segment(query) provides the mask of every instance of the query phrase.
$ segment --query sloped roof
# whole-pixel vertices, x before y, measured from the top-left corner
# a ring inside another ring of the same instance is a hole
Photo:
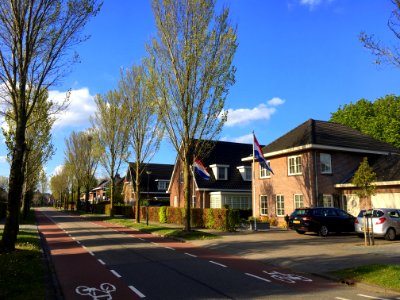
[[[242,158],[251,155],[252,151],[252,144],[247,144],[219,141],[213,141],[214,146],[207,157],[201,159],[201,161],[211,176],[211,180],[204,180],[195,173],[196,182],[199,189],[213,190],[217,191],[224,190],[230,190],[251,191],[251,181],[244,181],[237,167],[246,165],[251,166],[251,162],[245,162],[241,161]],[[209,166],[214,164],[229,165],[228,172],[228,180],[216,180],[212,171]]]
[[[158,189],[158,185],[157,180],[170,180],[173,172],[174,165],[170,164],[163,164],[149,163],[144,166],[144,170],[140,176],[140,180],[141,184],[140,184],[142,192],[147,192],[147,184],[149,184],[149,192],[160,192]],[[135,163],[129,163],[129,168],[126,176],[127,180],[131,181],[131,174],[134,178],[136,173],[135,170]],[[148,171],[152,173],[149,174],[145,173]]]
[[[354,151],[356,150],[361,151],[374,153],[377,152],[400,153],[400,150],[389,144],[375,139],[347,126],[337,123],[310,119],[295,128],[263,148],[263,152],[267,154],[273,152],[275,152],[308,145],[332,147],[333,148],[343,148],[343,150]]]

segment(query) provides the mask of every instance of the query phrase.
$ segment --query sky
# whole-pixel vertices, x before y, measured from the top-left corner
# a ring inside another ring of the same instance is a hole
[[[233,63],[237,69],[235,84],[230,88],[224,109],[228,111],[228,120],[220,136],[220,140],[236,142],[251,143],[253,130],[260,144],[268,144],[310,118],[327,121],[339,107],[363,98],[371,101],[389,94],[400,95],[400,69],[388,65],[378,66],[373,63],[374,57],[359,41],[360,32],[364,31],[374,35],[387,45],[398,43],[387,27],[387,21],[394,7],[391,0],[217,0],[217,12],[223,4],[230,6],[230,23],[237,25],[238,47]],[[95,112],[94,95],[104,93],[117,87],[121,68],[127,68],[139,63],[146,56],[145,45],[157,34],[150,0],[105,0],[101,11],[85,28],[84,33],[91,36],[89,40],[75,48],[80,56],[80,63],[73,66],[71,71],[57,86],[53,86],[48,96],[55,100],[60,99],[71,89],[70,107],[60,117],[53,129],[53,142],[56,148],[56,153],[45,168],[48,177],[56,173],[64,161],[65,140],[74,131],[81,131],[90,127],[89,117]],[[160,150],[150,162],[174,164],[176,153],[166,138]],[[0,176],[9,176],[9,165],[6,161],[6,150],[3,137],[0,137]],[[125,174],[127,166],[122,166],[120,173]],[[106,176],[100,168],[98,177]]]

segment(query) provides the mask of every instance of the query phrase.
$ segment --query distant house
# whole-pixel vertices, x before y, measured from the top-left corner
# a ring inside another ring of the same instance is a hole
[[[399,174],[400,160],[400,150],[389,144],[379,141],[356,130],[340,124],[310,119],[263,148],[264,155],[272,168],[274,175],[263,169],[256,161],[255,168],[255,208],[256,216],[264,216],[283,217],[299,207],[323,206],[328,207],[340,207],[355,215],[362,208],[374,206],[400,205],[400,178]],[[356,188],[349,183],[363,158],[367,156],[369,161],[378,172],[377,195],[360,201],[354,192]],[[243,161],[252,161],[251,156]]]
[[[251,209],[252,178],[251,165],[249,162],[243,162],[241,158],[252,154],[252,145],[220,141],[213,141],[213,147],[210,154],[206,157],[200,160],[211,176],[210,180],[203,179],[194,171],[194,180],[190,184],[192,191],[191,207],[196,208],[223,208],[226,204],[231,208]],[[183,178],[183,166],[181,161],[177,158],[168,191],[170,194],[170,205],[176,207],[184,207]]]
[[[99,184],[89,192],[89,202],[93,204],[93,203],[96,204],[100,202],[107,201],[109,200],[109,196],[107,194],[108,189],[109,191],[110,182],[111,182],[109,178],[99,179]],[[116,193],[115,194],[117,199],[118,197],[119,199],[121,191],[124,179],[125,178],[121,178],[119,174],[116,174],[115,181],[115,189]],[[83,193],[81,198],[83,202],[85,199],[85,193]]]
[[[174,166],[170,164],[163,164],[147,163],[141,175],[140,173],[140,194],[139,199],[148,199],[152,200],[156,202],[162,200],[169,200],[169,195],[167,190],[171,177]],[[129,163],[128,169],[125,178],[122,192],[123,194],[124,203],[132,205],[134,204],[135,182],[136,175],[135,168],[135,163]]]

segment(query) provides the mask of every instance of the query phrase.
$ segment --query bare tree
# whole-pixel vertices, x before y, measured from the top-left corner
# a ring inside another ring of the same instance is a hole
[[[359,38],[361,42],[366,49],[370,50],[375,57],[375,64],[389,63],[395,65],[396,67],[400,67],[400,52],[398,46],[389,46],[385,45],[373,35],[362,32]],[[390,31],[392,32],[396,39],[400,39],[400,0],[392,0],[392,2],[395,6],[388,21],[387,25]]]
[[[97,95],[95,99],[97,110],[91,120],[99,147],[102,154],[100,157],[100,163],[104,168],[110,179],[110,203],[111,207],[110,214],[114,214],[115,180],[122,163],[126,162],[129,156],[129,136],[130,124],[128,115],[129,113],[128,102],[118,91],[114,90],[115,91],[109,91],[105,96]]]
[[[131,179],[134,181],[135,217],[135,222],[140,223],[140,181],[141,175],[145,170],[146,162],[150,161],[158,149],[163,135],[163,130],[160,118],[153,95],[149,81],[149,77],[144,66],[135,66],[130,69],[125,70],[121,75],[120,86],[120,91],[123,97],[127,99],[129,110],[128,119],[129,124],[130,143],[133,151],[135,174],[130,174],[136,177]]]
[[[181,1],[167,0],[153,0],[152,5],[158,32],[158,38],[154,38],[151,45],[147,46],[153,66],[151,72],[162,120],[170,140],[183,164],[184,174],[184,198],[186,210],[185,230],[190,232],[190,167],[193,161],[194,157],[202,154],[204,144],[202,140],[212,140],[219,134],[226,119],[223,109],[225,101],[229,88],[234,82],[235,69],[232,64],[233,56],[237,49],[236,34],[236,28],[230,26],[228,19],[229,13],[228,8],[223,8],[221,14],[215,14],[215,0],[185,0]]]
[[[100,8],[97,0],[58,1],[50,0],[23,0],[19,1],[0,1],[0,78],[4,89],[1,95],[2,99],[10,108],[1,112],[4,116],[9,110],[15,117],[15,138],[12,153],[9,181],[9,188],[7,214],[1,245],[2,251],[14,251],[19,225],[18,215],[24,179],[23,166],[26,149],[26,139],[25,135],[27,124],[42,93],[59,80],[65,74],[72,62],[77,60],[75,56],[69,56],[71,48],[86,39],[79,34],[90,18],[96,15]],[[67,58],[72,57],[72,61]]]

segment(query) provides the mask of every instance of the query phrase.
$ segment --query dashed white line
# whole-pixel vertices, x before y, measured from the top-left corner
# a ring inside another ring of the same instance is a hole
[[[245,273],[245,275],[261,280],[267,282],[271,282],[271,281],[265,278],[249,273]]]
[[[129,285],[131,286],[128,286],[131,290],[137,294],[140,298],[145,298],[146,296],[133,286]]]
[[[226,268],[227,266],[220,263],[218,263],[214,261],[208,261],[211,263],[222,267]]]
[[[142,238],[138,238],[139,240],[144,241],[146,240]]]
[[[92,251],[88,251],[88,252],[91,256],[95,256],[95,255]]]
[[[79,244],[81,244],[81,242],[79,241],[75,241]]]
[[[193,257],[198,257],[196,255],[188,253],[183,253],[186,255]]]
[[[103,260],[99,259],[98,260],[102,265],[106,265],[106,264]]]
[[[175,249],[174,248],[165,246],[164,248],[167,249],[175,251]]]
[[[116,277],[121,278],[122,276],[114,270],[110,270]]]
[[[357,294],[357,296],[363,297],[371,299],[385,300],[389,300],[390,299],[377,297],[361,294]]]
[[[351,299],[339,297],[335,297],[335,299],[342,300],[349,300]]]

